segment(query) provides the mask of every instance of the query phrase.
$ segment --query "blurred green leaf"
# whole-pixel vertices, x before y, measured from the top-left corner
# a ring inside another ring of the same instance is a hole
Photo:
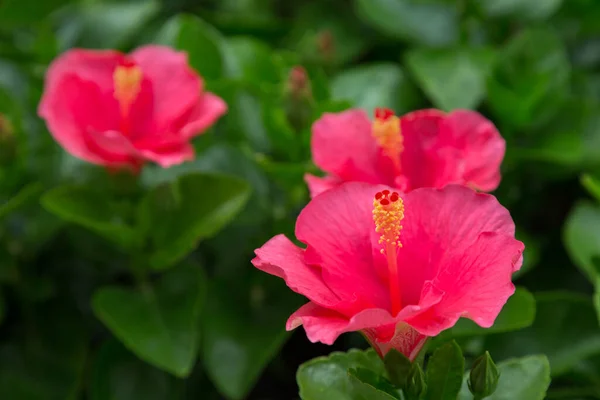
[[[548,28],[532,28],[524,30],[512,39],[500,53],[493,73],[487,81],[488,100],[494,114],[501,120],[516,127],[526,127],[546,121],[552,116],[564,101],[568,92],[568,88],[570,73],[570,65],[562,39],[552,30]]]
[[[362,20],[390,37],[428,46],[440,46],[452,44],[458,39],[459,16],[455,5],[438,1],[422,2],[415,0],[354,0],[355,11]]]
[[[497,364],[500,374],[499,382],[495,392],[491,396],[484,398],[487,400],[542,400],[545,398],[547,389],[550,384],[550,366],[546,357],[542,355],[535,355],[516,359],[511,359]],[[457,400],[473,400],[473,395],[469,392],[467,382],[470,373],[465,373],[463,380],[462,388]]]
[[[364,368],[372,371],[379,375],[383,375],[385,371],[383,363],[374,350],[361,351],[353,349],[346,353],[334,352],[327,356],[316,358],[301,365],[297,372],[296,378],[300,389],[300,397],[304,400],[319,400],[323,399],[338,400],[354,400],[362,398],[360,397],[355,397],[352,392],[352,379],[347,370],[353,368]]]
[[[529,326],[534,322],[536,307],[534,296],[524,288],[519,287],[507,302],[496,319],[493,326],[489,328],[481,328],[474,322],[465,318],[461,318],[454,327],[442,334],[443,336],[450,335],[454,337],[483,335],[518,330]]]
[[[175,378],[143,362],[127,351],[117,340],[109,339],[101,347],[95,357],[92,368],[92,379],[88,391],[91,400],[129,400],[133,399],[156,400],[163,400],[171,397],[175,391]]]
[[[129,2],[123,3],[113,2],[85,4],[77,4],[64,10],[59,17],[59,27],[57,35],[60,51],[64,51],[72,47],[99,48],[120,48],[124,46],[135,37],[146,23],[160,11],[160,3],[156,0]]]
[[[220,78],[223,73],[223,56],[222,47],[224,44],[219,32],[214,28],[196,16],[183,14],[175,16],[168,20],[155,37],[155,42],[164,45],[168,45],[187,52],[190,65],[205,79],[211,80]]]
[[[594,265],[593,258],[600,255],[600,207],[587,201],[581,201],[574,206],[567,218],[564,226],[563,235],[563,239],[566,249],[574,263],[589,280],[594,284],[600,273]]]
[[[39,23],[51,13],[56,10],[74,1],[72,0],[48,0],[41,2],[34,0],[3,0],[0,4],[0,26],[5,27],[28,24],[34,24]]]
[[[257,271],[251,271],[251,275],[238,280],[212,280],[209,285],[208,307],[203,315],[202,322],[202,345],[201,354],[207,373],[220,392],[229,399],[243,399],[261,373],[263,368],[278,352],[288,335],[285,330],[285,322],[289,316],[299,305],[298,298],[275,278],[264,275]]]
[[[196,359],[199,342],[198,324],[204,298],[205,286],[202,270],[197,265],[183,265],[166,273],[154,284],[144,284],[139,290],[131,290],[118,287],[103,287],[94,294],[92,305],[95,314],[125,346],[143,360],[178,377],[185,377],[189,375]]]
[[[490,48],[451,48],[449,49],[416,49],[407,53],[406,60],[408,68],[436,107],[446,111],[460,108],[467,109],[475,109],[485,96],[486,92],[485,82],[495,60],[496,53]]]
[[[426,370],[426,377],[428,388],[426,395],[426,400],[455,400],[461,387],[464,370],[464,359],[461,349],[456,342],[452,341],[435,350],[428,362]]]
[[[351,368],[348,372],[350,379],[352,389],[351,391],[353,398],[369,400],[386,400],[401,399],[399,391],[386,379],[380,375],[368,369],[358,367],[360,368]]]
[[[508,16],[512,16],[517,19],[535,19],[537,20],[546,19],[559,9],[564,0],[486,0],[478,2],[485,14],[491,17]]]
[[[195,248],[198,242],[215,234],[227,224],[243,208],[250,194],[250,188],[245,181],[233,176],[199,173],[194,173],[177,178],[174,182],[162,184],[148,193],[139,206],[138,217],[140,232],[147,237],[151,253],[147,256],[151,268],[162,269],[171,266]]]
[[[12,340],[4,337],[0,352],[0,399],[28,400],[73,400],[78,399],[83,378],[87,352],[88,337],[82,322],[82,316],[76,313],[68,303],[47,302],[39,308],[31,311],[30,317],[39,324],[34,330],[28,330],[26,334],[20,334]]]
[[[334,77],[331,83],[332,87],[332,98],[340,100],[349,100],[353,107],[362,108],[371,114],[376,107],[388,107],[401,114],[411,111],[418,100],[414,87],[404,72],[399,66],[389,63],[364,65],[346,70]]]
[[[19,208],[20,206],[36,197],[42,192],[42,187],[38,182],[29,184],[24,187],[15,195],[0,205],[0,219],[5,217],[12,212]]]
[[[293,21],[294,25],[286,41],[289,47],[298,51],[303,60],[328,65],[342,65],[354,59],[366,50],[368,44],[368,38],[361,26],[357,24],[356,17],[351,10],[344,7],[335,8],[326,2],[309,3],[299,9],[299,13]]]
[[[137,240],[136,233],[127,220],[124,210],[127,204],[121,204],[115,201],[104,193],[84,186],[70,185],[64,185],[50,190],[42,196],[41,202],[45,209],[66,221],[83,226],[96,233],[125,247],[133,246]]]
[[[600,203],[600,181],[595,177],[589,174],[585,174],[581,176],[580,181],[581,183],[592,196]]]
[[[271,49],[265,43],[250,37],[235,37],[227,40],[227,45],[230,51],[231,56],[230,65],[231,70],[230,75],[236,78],[240,78],[249,83],[264,85],[271,83],[280,83],[283,77],[282,71],[276,63]]]
[[[581,361],[594,355],[600,353],[600,332],[595,310],[590,297],[567,292],[547,292],[536,294],[537,308],[535,321],[532,326],[515,332],[486,336],[484,346],[496,360],[512,357],[520,357],[533,354],[546,354],[551,365],[552,376],[558,376],[567,372]]]

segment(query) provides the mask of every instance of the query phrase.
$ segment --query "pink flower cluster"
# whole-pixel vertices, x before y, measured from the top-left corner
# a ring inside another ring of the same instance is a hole
[[[515,292],[510,276],[521,267],[524,245],[514,238],[515,228],[509,212],[491,195],[478,192],[495,190],[500,181],[500,169],[506,144],[492,123],[474,111],[457,110],[447,114],[430,108],[398,117],[389,109],[377,109],[372,121],[364,111],[354,109],[334,114],[325,114],[312,125],[312,150],[314,163],[328,174],[324,177],[305,175],[312,197],[297,219],[295,236],[305,247],[298,247],[282,234],[274,237],[257,250],[252,262],[258,269],[282,278],[291,289],[310,300],[288,319],[287,330],[303,325],[310,341],[331,344],[344,332],[361,331],[382,357],[392,347],[414,359],[427,339],[451,327],[463,316],[486,328],[491,326],[508,298]],[[71,154],[86,161],[112,168],[127,168],[137,172],[147,160],[168,167],[194,158],[191,139],[215,123],[228,109],[223,100],[204,90],[202,78],[188,65],[186,54],[161,46],[145,46],[128,55],[115,51],[71,50],[60,57],[49,67],[39,111],[57,142]]]

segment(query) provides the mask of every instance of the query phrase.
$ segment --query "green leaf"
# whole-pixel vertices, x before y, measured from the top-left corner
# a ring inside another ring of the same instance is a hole
[[[134,38],[146,23],[160,11],[160,3],[155,0],[122,3],[114,2],[97,2],[90,4],[77,4],[60,14],[60,27],[57,33],[57,38],[61,52],[73,47],[96,48],[119,48]]]
[[[490,17],[511,16],[517,19],[546,19],[559,9],[564,0],[487,0],[479,2],[484,13]]]
[[[235,78],[240,78],[249,83],[255,84],[259,83],[262,85],[269,83],[278,83],[283,79],[282,71],[276,63],[271,50],[268,45],[261,41],[250,37],[235,37],[227,40],[227,45],[231,53],[231,71],[230,75]]]
[[[93,362],[91,382],[88,391],[91,400],[129,400],[133,399],[156,400],[163,400],[172,396],[175,391],[175,378],[141,361],[129,352],[117,340],[111,339],[104,343],[97,353]]]
[[[408,68],[435,106],[446,111],[460,108],[469,109],[476,108],[486,95],[486,79],[494,63],[496,54],[492,48],[470,48],[428,49],[424,48],[413,50],[407,53],[406,59]]]
[[[118,287],[103,287],[94,294],[92,305],[95,314],[125,346],[143,360],[178,377],[184,377],[189,374],[195,361],[199,344],[198,326],[205,287],[202,270],[194,265],[185,265],[168,272],[155,284],[145,285],[139,290],[131,290]]]
[[[455,341],[451,341],[437,349],[431,357],[428,363],[426,371],[427,382],[428,388],[426,398],[428,400],[455,400],[462,384],[464,369],[464,360],[461,349]]]
[[[453,43],[458,39],[459,16],[455,5],[441,2],[429,2],[425,3],[414,0],[354,0],[355,10],[357,14],[362,20],[390,37],[407,41],[418,44],[433,46],[441,46]]]
[[[250,188],[245,181],[233,176],[202,173],[193,173],[179,177],[173,182],[162,184],[150,191],[140,204],[138,211],[138,218],[141,233],[147,237],[150,250],[148,261],[151,267],[157,269],[167,268],[180,260],[196,247],[198,242],[215,234],[227,224],[243,208],[250,194]]]
[[[372,349],[366,351],[362,351],[353,349],[346,353],[336,352],[331,353],[329,356],[316,358],[305,363],[300,366],[297,372],[296,378],[300,389],[300,397],[304,400],[320,400],[324,399],[333,400],[352,400],[361,399],[354,396],[352,379],[348,372],[349,369],[363,368],[372,371],[378,375],[383,375],[385,372],[384,366],[379,357]]]
[[[175,16],[168,20],[155,37],[154,41],[160,44],[173,46],[179,50],[187,52],[190,65],[205,79],[211,80],[220,78],[223,74],[224,57],[222,48],[223,44],[223,40],[219,32],[214,28],[196,16],[183,14]]]
[[[574,263],[593,284],[600,275],[593,263],[593,257],[600,256],[600,207],[588,201],[581,201],[576,204],[569,214],[564,225],[563,236],[564,244],[569,255]]]
[[[375,107],[388,107],[400,114],[410,111],[417,102],[417,96],[412,85],[405,73],[399,66],[389,63],[380,63],[360,66],[348,69],[333,78],[332,83],[332,98],[339,100],[349,100],[354,107],[361,108],[372,113]]]
[[[518,128],[526,127],[546,122],[552,117],[565,100],[568,88],[571,69],[563,41],[554,31],[548,28],[530,28],[523,31],[512,39],[497,57],[498,61],[493,72],[487,81],[488,100],[492,110],[499,119]]]
[[[403,389],[406,385],[409,373],[411,371],[412,363],[407,357],[395,349],[391,349],[384,357],[384,363],[386,370],[391,382]]]
[[[300,305],[299,298],[277,280],[258,271],[252,270],[243,279],[238,275],[236,280],[215,279],[209,283],[208,307],[203,315],[202,322],[202,343],[201,356],[207,373],[219,391],[229,399],[244,399],[261,373],[263,368],[277,353],[289,335],[285,330],[285,323],[290,314]]]
[[[581,361],[600,353],[600,332],[595,310],[590,297],[567,292],[547,292],[536,294],[537,307],[536,318],[532,326],[519,331],[487,336],[483,345],[496,359],[515,357],[520,357],[532,354],[546,354],[551,366],[552,375],[556,376],[566,373]]]
[[[600,181],[595,177],[589,174],[585,174],[581,176],[580,181],[581,183],[592,196],[600,203]]]
[[[45,209],[64,220],[84,227],[96,233],[125,247],[133,246],[137,240],[135,231],[127,219],[127,203],[121,204],[106,196],[106,193],[95,190],[85,186],[71,185],[63,185],[46,192],[40,200]]]
[[[350,377],[353,398],[363,400],[386,400],[401,399],[399,392],[389,381],[382,376],[370,370],[361,367],[354,369],[349,369],[348,373]]]
[[[507,360],[498,364],[500,375],[498,385],[495,392],[491,396],[484,398],[487,400],[542,400],[545,398],[547,389],[550,383],[550,366],[547,358],[543,355],[535,355],[522,358]],[[462,388],[459,395],[458,400],[472,400],[473,396],[468,389],[468,383],[469,372],[464,375]]]
[[[474,322],[468,319],[461,318],[453,328],[442,334],[443,336],[450,335],[453,337],[470,336],[474,336],[504,332],[518,330],[529,326],[534,322],[536,309],[536,305],[534,297],[531,293],[524,288],[519,287],[511,297],[510,297],[498,316],[492,327],[488,328],[481,328]]]

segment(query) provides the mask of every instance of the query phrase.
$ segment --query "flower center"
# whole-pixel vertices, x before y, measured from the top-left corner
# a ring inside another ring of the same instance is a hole
[[[141,69],[131,61],[124,61],[123,64],[116,67],[113,74],[114,96],[119,104],[122,119],[121,128],[122,133],[126,133],[128,127],[126,126],[130,111],[131,106],[137,97],[141,89],[142,73]]]
[[[397,247],[403,247],[399,239],[402,228],[401,222],[404,217],[404,204],[398,193],[387,190],[376,193],[373,203],[373,217],[376,228],[376,232],[380,234],[379,244],[382,245],[381,253],[385,255],[388,263],[390,296],[391,296],[392,315],[396,315],[402,309],[398,271],[397,258]]]
[[[403,137],[401,133],[401,128],[400,119],[396,116],[394,114],[392,110],[385,108],[377,108],[375,111],[375,118],[372,125],[372,134],[385,155],[392,160],[397,173],[400,174],[400,156],[403,150]]]

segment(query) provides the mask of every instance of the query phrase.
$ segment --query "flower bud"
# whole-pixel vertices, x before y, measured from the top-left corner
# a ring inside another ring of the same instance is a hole
[[[425,380],[424,372],[423,371],[418,363],[413,363],[411,369],[407,378],[406,387],[406,392],[408,399],[412,399],[417,400],[422,398],[425,394],[427,390],[427,386]]]
[[[471,370],[468,385],[469,389],[474,396],[475,399],[482,399],[493,394],[497,386],[499,378],[499,371],[497,367],[494,363],[489,353],[486,350],[485,354],[476,359]]]

